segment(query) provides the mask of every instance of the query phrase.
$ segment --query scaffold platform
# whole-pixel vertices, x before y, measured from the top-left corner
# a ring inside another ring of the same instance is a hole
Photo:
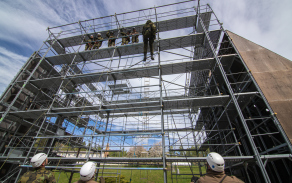
[[[226,31],[209,4],[203,5],[193,1],[185,1],[171,4],[86,20],[48,28],[48,37],[39,50],[33,53],[3,93],[0,100],[0,133],[1,137],[0,148],[0,181],[15,181],[30,167],[29,161],[32,156],[40,152],[46,153],[51,164],[47,168],[69,173],[68,182],[73,182],[73,176],[84,162],[90,161],[97,162],[95,178],[99,178],[106,169],[116,170],[116,178],[121,174],[121,170],[134,170],[145,171],[152,170],[163,171],[164,183],[179,180],[179,174],[173,170],[179,166],[177,162],[184,163],[191,173],[182,174],[188,178],[196,175],[203,176],[205,168],[206,156],[209,152],[218,152],[224,157],[228,171],[246,182],[285,182],[285,177],[291,177],[291,131],[287,121],[289,115],[284,106],[288,106],[285,99],[290,100],[288,92],[281,98],[276,86],[280,83],[278,70],[288,73],[282,66],[292,67],[289,61],[229,31]],[[148,57],[143,61],[144,46],[141,32],[146,20],[150,20],[156,25],[157,31],[154,47],[154,61]],[[123,37],[120,29],[131,29],[135,27],[138,31],[139,43],[121,44]],[[104,40],[100,49],[84,50],[87,38],[91,35],[97,36],[99,32]],[[116,46],[108,47],[107,31],[113,31],[116,38]],[[267,70],[265,64],[270,66],[274,60],[280,63],[276,70]],[[272,77],[274,83],[263,81],[266,77]],[[274,97],[269,90],[268,84],[273,85]],[[280,98],[282,106],[274,101]],[[169,173],[172,180],[167,180]],[[168,7],[174,7],[170,12]],[[199,171],[194,174],[193,169]],[[286,86],[290,83],[285,80]]]

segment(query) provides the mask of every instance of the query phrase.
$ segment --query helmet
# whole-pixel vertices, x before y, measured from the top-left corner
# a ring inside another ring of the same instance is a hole
[[[151,20],[147,20],[146,24],[149,24],[153,22]]]
[[[212,152],[207,155],[207,161],[210,167],[213,171],[219,172],[223,172],[224,170],[225,163],[223,157],[219,154],[215,152]]]
[[[94,175],[95,170],[96,166],[97,165],[93,162],[88,162],[84,164],[80,170],[80,180],[87,181],[91,179]]]
[[[115,32],[111,31],[109,32],[112,34]]]
[[[101,33],[97,33],[98,36],[101,36]]]
[[[132,30],[133,28],[133,30],[137,28],[133,27]]]
[[[41,166],[42,163],[47,159],[47,155],[44,153],[39,153],[35,155],[34,155],[31,160],[31,165],[35,168]]]
[[[90,35],[90,37],[93,37],[93,35]]]

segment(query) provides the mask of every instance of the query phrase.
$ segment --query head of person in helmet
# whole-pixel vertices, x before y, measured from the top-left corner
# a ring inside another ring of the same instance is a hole
[[[147,20],[146,24],[149,24],[153,22],[151,20]]]
[[[47,155],[44,153],[39,153],[35,155],[34,155],[31,160],[31,165],[35,168],[43,167],[48,164],[48,162]]]
[[[129,28],[127,31],[128,36],[131,32],[131,30]]]
[[[95,173],[96,164],[93,162],[88,162],[84,164],[80,170],[80,180],[84,181],[88,181],[88,180],[92,179]]]
[[[100,37],[101,37],[101,33],[97,33],[97,36]]]
[[[222,156],[219,154],[215,152],[212,152],[208,154],[207,157],[208,169],[210,169],[216,172],[223,172],[225,167],[225,162]]]

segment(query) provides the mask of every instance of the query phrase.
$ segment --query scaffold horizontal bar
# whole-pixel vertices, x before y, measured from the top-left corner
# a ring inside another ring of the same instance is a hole
[[[117,167],[96,167],[96,169],[107,169],[112,170],[110,169],[119,170],[163,170],[163,168],[159,168],[145,167],[139,167],[133,168],[129,167],[125,168]],[[76,167],[60,166],[46,166],[47,169],[81,169],[81,167]],[[20,165],[20,167],[32,167],[32,165]]]
[[[162,157],[154,158],[126,158],[122,157],[120,158],[116,157],[112,158],[110,157],[106,157],[108,158],[89,158],[89,161],[102,162],[162,162]],[[206,157],[166,157],[166,161],[169,162],[204,162],[206,161]],[[229,156],[227,157],[223,157],[224,160],[228,162],[251,161],[252,160],[256,161],[256,159],[252,156]],[[279,154],[275,155],[261,155],[260,157],[263,161],[264,159],[273,160],[285,158],[292,158],[292,154]],[[80,162],[84,161],[88,161],[88,159],[86,158],[78,158],[52,157],[48,157],[49,161],[76,161]],[[27,157],[9,157],[10,160],[23,160]],[[2,160],[8,158],[5,156],[0,156],[1,161]]]
[[[104,132],[107,133],[125,133],[140,132],[158,132],[162,130],[160,129],[151,129],[147,130],[126,130],[120,131]],[[164,129],[165,132],[170,132],[175,131],[173,132],[182,131],[197,131],[193,128],[189,127],[190,128],[176,128],[168,129]],[[221,129],[219,130],[204,130],[205,132],[214,131],[231,131],[235,129]]]
[[[123,15],[131,13],[143,11],[152,9],[157,8],[161,8],[163,7],[175,5],[194,1],[196,0],[187,0],[185,1],[184,1],[168,4],[155,7],[153,7],[142,9],[126,12],[120,13],[114,15],[110,15],[102,17],[90,19],[85,20],[81,21],[80,22],[85,22],[89,21],[94,20],[102,19],[107,17],[111,17],[119,15]],[[63,25],[53,27],[49,27],[49,29],[53,29],[66,26],[74,24],[79,24],[79,22],[80,21],[72,23],[71,23]],[[205,5],[200,5],[203,6],[207,6]]]
[[[115,113],[138,112],[158,110],[162,108],[160,107],[158,98],[156,101],[150,101],[146,100],[142,102],[138,102],[137,100],[128,100],[128,103],[116,103],[100,106],[101,105],[91,106],[70,107],[64,108],[52,108],[51,113],[46,113],[47,109],[32,110],[22,111],[12,111],[9,113],[25,119],[27,118],[32,119],[36,119],[45,113],[47,117],[51,116],[55,116],[61,114],[64,116],[69,116],[88,115],[95,114],[99,112],[106,115],[108,113]],[[213,95],[215,96],[195,97],[186,97],[182,98],[177,96],[165,98],[163,98],[163,108],[166,110],[179,109],[184,108],[187,106],[191,108],[205,108],[219,106],[224,106],[231,97],[228,95]],[[237,100],[244,100],[245,98],[249,98],[255,95],[257,92],[249,92],[245,93],[240,93],[234,94],[240,98]]]
[[[56,56],[46,57],[46,60],[53,65],[70,64],[74,58],[75,63],[83,62],[85,61],[102,59],[114,57],[129,56],[129,55],[142,54],[143,52],[143,43],[137,43],[135,44],[121,45],[121,46],[101,48],[102,49],[94,50],[84,51],[76,53],[61,54]],[[203,45],[205,36],[203,33],[195,34],[184,36],[165,39],[160,39],[160,51],[188,47],[195,45]],[[214,40],[214,43],[220,37],[221,30],[214,30],[209,33]],[[154,50],[157,50],[157,40],[154,43]]]
[[[131,133],[127,134],[119,133],[120,134],[108,133],[110,134],[98,135],[73,135],[69,136],[71,135],[63,136],[47,136],[33,137],[36,139],[41,139],[58,138],[63,138],[80,137],[96,137],[113,136],[131,136],[148,135],[163,135],[160,133]]]
[[[91,106],[70,107],[64,108],[52,108],[51,112],[46,114],[46,116],[55,116],[61,114],[64,116],[77,116],[82,114],[85,115],[95,114],[99,112],[103,114],[110,113],[138,112],[147,111],[159,110],[162,106],[159,105],[159,100],[155,101],[150,101],[140,102],[128,100],[128,103],[121,103],[111,104],[100,106],[101,105]],[[229,95],[213,95],[215,96],[197,97],[184,97],[186,98],[173,97],[170,99],[165,98],[163,101],[164,104],[163,107],[166,110],[185,108],[186,106],[194,108],[203,107],[207,107],[222,106],[229,100]],[[28,118],[33,119],[31,118],[37,119],[41,115],[47,111],[47,109],[38,109],[40,110],[17,111],[13,111],[9,113],[15,115],[16,115],[22,118]]]
[[[66,77],[65,83],[68,83],[70,81],[68,88],[71,89],[73,88],[73,84],[70,83],[73,82],[76,84],[80,84],[96,82],[101,82],[110,81],[131,79],[147,77],[151,77],[158,76],[158,64],[153,66],[144,67],[140,67],[129,69],[117,70],[113,70],[109,72],[101,72],[81,74],[72,75]],[[162,73],[163,75],[178,74],[200,70],[212,69],[216,63],[214,58],[208,58],[206,59],[195,60],[189,61],[181,62],[166,64],[161,64]],[[40,79],[32,80],[29,82],[40,88],[49,88],[54,86],[58,87],[61,83],[63,81],[63,77],[59,76],[60,77],[55,77]],[[233,60],[236,55],[231,54],[229,55],[224,55],[220,57],[223,67],[228,67]],[[18,81],[20,86],[24,81]]]
[[[167,20],[159,21],[159,32],[171,31],[172,30],[187,28],[194,26],[194,22],[195,22],[197,18],[196,15],[192,15],[190,16],[180,17],[175,19],[171,19]],[[68,37],[66,38],[58,39],[62,46],[67,47],[76,46],[82,43],[84,35],[78,35],[78,36]],[[134,27],[135,27],[137,31],[141,33],[143,29],[144,24],[139,24],[141,25],[131,26],[125,27],[125,29],[131,29]],[[106,38],[106,32],[108,31],[101,31],[97,33],[100,33],[103,38]],[[211,12],[206,12],[203,14],[211,14]],[[58,49],[53,48],[60,54],[62,54],[57,51]],[[53,41],[48,41],[48,43],[51,43]],[[115,31],[119,31],[116,29],[112,30]],[[94,34],[96,33],[92,33],[90,34]]]

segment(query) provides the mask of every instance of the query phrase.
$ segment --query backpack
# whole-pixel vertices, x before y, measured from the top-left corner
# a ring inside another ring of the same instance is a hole
[[[145,24],[143,28],[143,34],[144,36],[149,38],[153,36],[153,34],[154,36],[156,32],[156,28],[154,24],[152,23],[148,23],[150,24]]]

